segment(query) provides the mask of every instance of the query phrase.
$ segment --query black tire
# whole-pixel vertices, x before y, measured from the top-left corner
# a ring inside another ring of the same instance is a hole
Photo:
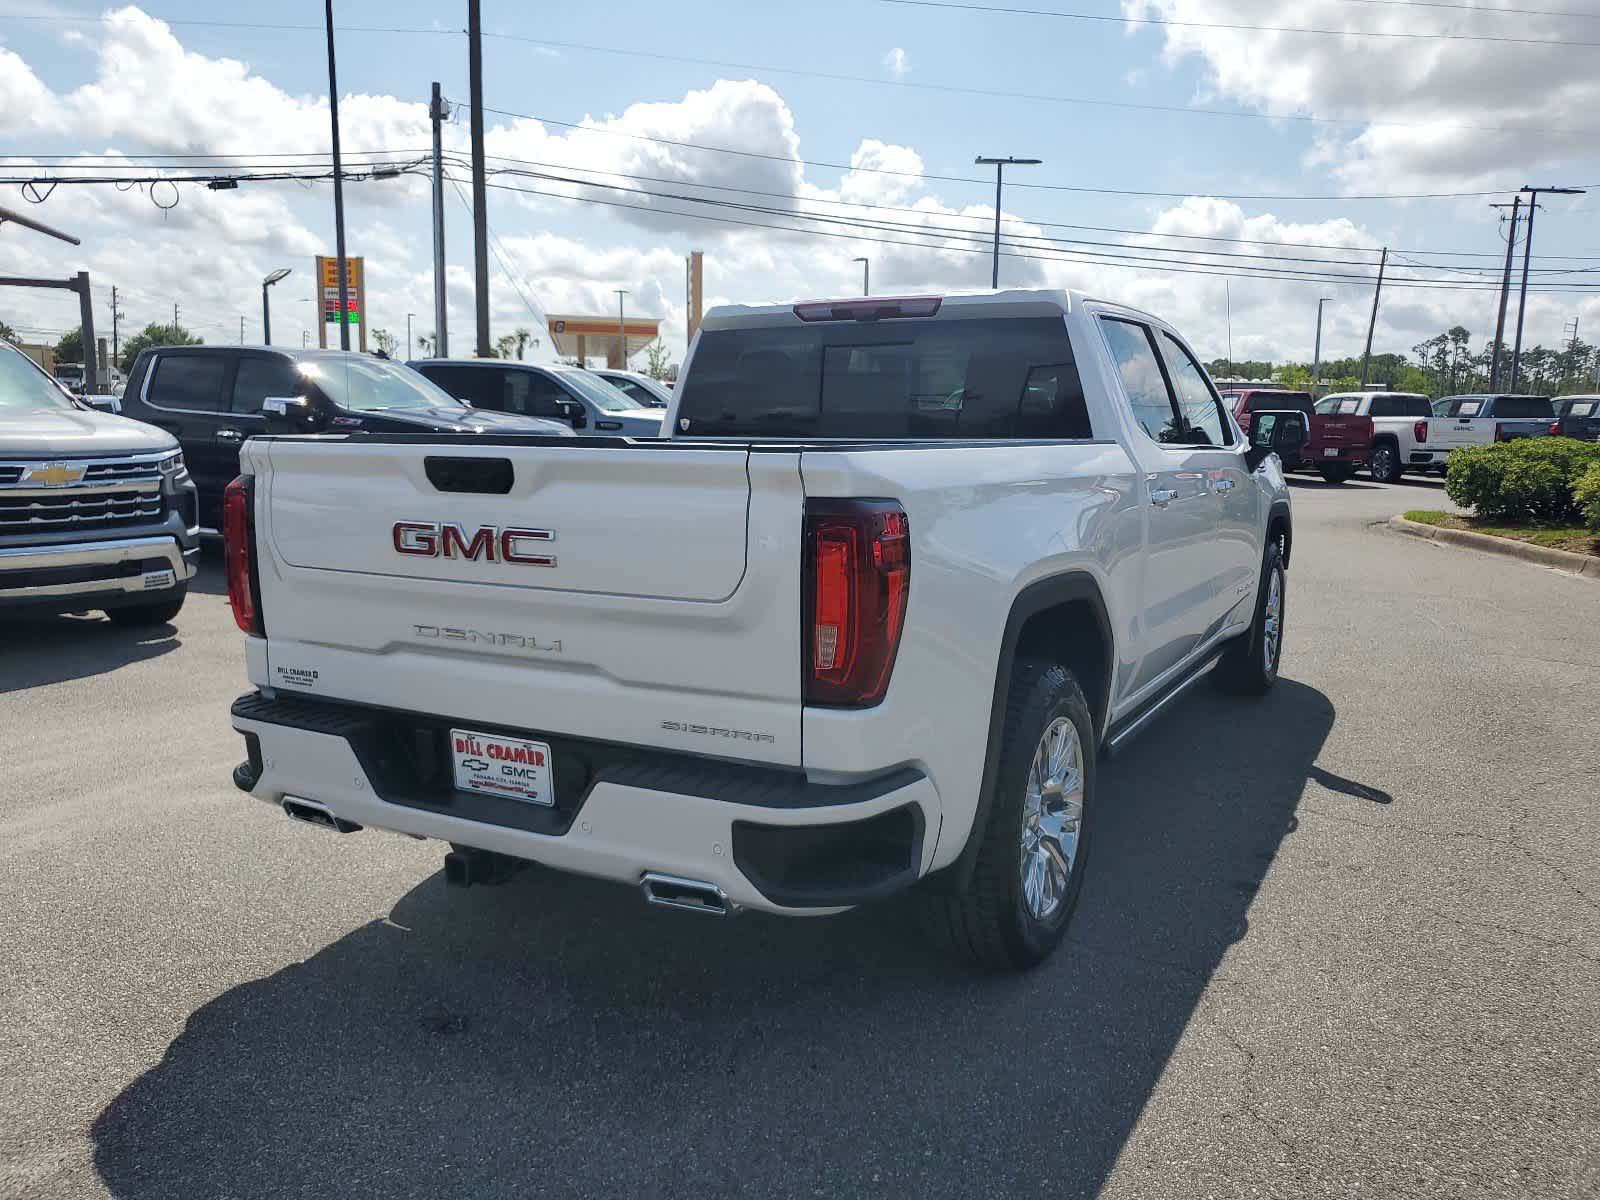
[[[981,840],[972,877],[960,894],[927,896],[928,924],[938,941],[964,958],[989,969],[1025,969],[1045,960],[1063,938],[1080,894],[1089,846],[1096,775],[1097,736],[1085,697],[1071,672],[1059,664],[1030,662],[1016,665],[1008,694],[993,797],[986,823],[970,835]],[[1026,794],[1034,757],[1046,733],[1063,717],[1073,725],[1081,755],[1082,799],[1075,848],[1060,899],[1046,918],[1031,913],[1024,893],[1022,848]]]
[[[1280,666],[1286,613],[1287,581],[1280,542],[1274,541],[1265,552],[1259,583],[1256,608],[1250,629],[1231,642],[1216,670],[1217,681],[1226,690],[1245,695],[1264,695],[1277,681]],[[1266,643],[1266,615],[1271,586],[1275,575],[1278,585],[1277,635],[1269,655]]]
[[[132,605],[112,608],[105,610],[107,616],[114,625],[136,627],[169,623],[178,615],[186,600],[187,588],[186,582],[164,593],[161,600],[146,604]]]
[[[1389,442],[1379,442],[1372,447],[1369,468],[1371,478],[1376,482],[1384,484],[1393,484],[1399,482],[1405,472],[1396,445]]]
[[[1355,468],[1347,464],[1317,466],[1318,472],[1326,483],[1332,485],[1341,485],[1348,481],[1355,474]]]

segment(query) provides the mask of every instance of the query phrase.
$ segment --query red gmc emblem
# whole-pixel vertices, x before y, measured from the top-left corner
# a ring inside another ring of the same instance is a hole
[[[555,541],[555,531],[533,528],[513,528],[479,527],[469,532],[460,524],[431,522],[396,522],[392,529],[392,542],[396,553],[412,556],[494,562],[554,568],[557,557],[538,548]]]

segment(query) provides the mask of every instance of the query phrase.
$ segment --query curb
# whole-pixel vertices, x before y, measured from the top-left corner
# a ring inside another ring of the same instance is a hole
[[[1600,557],[1539,546],[1533,544],[1476,532],[1429,525],[1411,521],[1397,514],[1388,523],[1389,527],[1405,534],[1433,541],[1457,545],[1524,560],[1595,581],[1600,583]]]

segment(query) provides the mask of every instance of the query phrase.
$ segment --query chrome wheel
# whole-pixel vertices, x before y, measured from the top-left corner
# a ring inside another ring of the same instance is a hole
[[[1044,921],[1055,915],[1065,899],[1077,855],[1082,824],[1084,792],[1083,751],[1075,724],[1065,717],[1057,717],[1045,731],[1035,751],[1028,776],[1021,831],[1020,876],[1024,904],[1033,918]]]
[[[1262,640],[1264,668],[1269,675],[1274,671],[1277,662],[1281,638],[1283,599],[1283,571],[1276,567],[1270,574],[1266,601],[1263,613],[1263,633]]]

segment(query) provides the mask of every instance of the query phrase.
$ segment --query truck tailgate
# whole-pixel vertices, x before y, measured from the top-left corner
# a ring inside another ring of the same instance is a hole
[[[283,439],[252,441],[245,456],[256,477],[257,550],[267,637],[266,686],[480,723],[785,764],[800,762],[800,545],[803,507],[797,455],[751,455],[745,447],[662,443],[589,446],[448,441]]]
[[[1338,451],[1352,447],[1366,448],[1372,440],[1372,422],[1370,417],[1350,415],[1318,415],[1311,421],[1311,433],[1309,458],[1336,457],[1338,453],[1325,455],[1324,450]]]
[[[1431,446],[1453,449],[1471,445],[1487,445],[1495,440],[1495,421],[1490,418],[1458,417],[1434,417],[1429,422],[1429,436],[1428,441]]]

